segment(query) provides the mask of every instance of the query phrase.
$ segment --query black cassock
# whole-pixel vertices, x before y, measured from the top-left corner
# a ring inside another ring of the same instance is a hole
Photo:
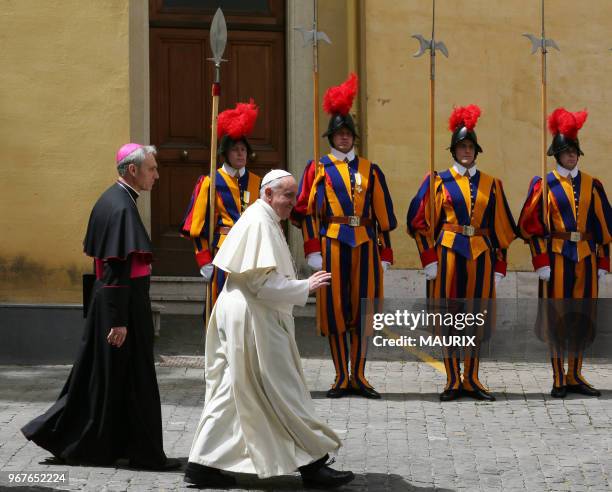
[[[21,430],[25,436],[57,457],[71,463],[111,464],[121,458],[129,458],[131,465],[155,468],[162,466],[166,460],[163,448],[160,400],[154,364],[153,345],[154,334],[149,294],[150,276],[148,266],[152,258],[151,242],[136,208],[137,193],[118,181],[101,196],[92,210],[84,243],[84,252],[96,260],[96,276],[80,348],[71,372],[57,401],[47,411],[24,426]],[[127,336],[121,348],[111,346],[107,340],[110,327],[127,326]]]

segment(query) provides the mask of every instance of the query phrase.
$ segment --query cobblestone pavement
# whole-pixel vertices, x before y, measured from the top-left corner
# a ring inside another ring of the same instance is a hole
[[[610,490],[612,467],[612,364],[585,362],[584,372],[592,383],[603,390],[602,398],[589,398],[573,395],[562,401],[549,398],[551,379],[548,365],[529,363],[481,362],[481,377],[499,398],[496,403],[481,403],[466,399],[442,404],[436,398],[444,383],[444,377],[430,365],[420,362],[370,362],[367,371],[374,386],[383,393],[383,399],[375,401],[352,397],[335,400],[326,399],[323,395],[333,378],[331,361],[324,359],[304,359],[304,369],[319,414],[344,440],[335,465],[342,469],[351,469],[357,474],[354,482],[342,489],[351,491],[502,490],[565,491]],[[43,464],[49,453],[24,440],[19,430],[24,423],[45,410],[56,397],[69,371],[69,366],[0,366],[0,474],[15,470],[44,471],[67,470],[67,466]],[[158,366],[163,415],[165,449],[168,455],[186,460],[203,402],[203,370],[196,367],[178,367]],[[115,468],[69,467],[70,482],[58,488],[72,490],[191,490],[183,484],[181,472],[158,473],[138,471],[119,466]],[[251,475],[238,476],[239,490],[301,490],[302,486],[298,475],[260,481]]]

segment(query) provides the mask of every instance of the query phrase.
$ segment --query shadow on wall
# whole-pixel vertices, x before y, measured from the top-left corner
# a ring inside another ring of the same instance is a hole
[[[50,267],[44,263],[33,260],[23,255],[12,257],[0,257],[0,302],[25,302],[29,303],[46,302],[78,302],[81,298],[81,289],[82,275],[89,267],[73,263],[56,267]]]

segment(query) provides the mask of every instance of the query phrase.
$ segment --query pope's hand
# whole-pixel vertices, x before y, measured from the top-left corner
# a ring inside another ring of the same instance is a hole
[[[433,280],[437,277],[438,269],[438,262],[436,261],[431,263],[430,263],[424,267],[424,272],[426,280]]]
[[[316,271],[313,275],[309,277],[308,282],[309,280],[309,291],[312,292],[322,287],[330,285],[331,277],[331,273],[323,271]]]
[[[607,270],[599,268],[598,271],[598,278],[601,279],[608,273]]]
[[[107,337],[108,343],[119,348],[121,347],[125,340],[127,335],[127,329],[124,325],[120,327],[112,327]]]
[[[388,269],[391,263],[383,260],[384,261],[381,261],[382,268],[383,272],[386,272]]]
[[[200,270],[200,273],[206,283],[209,283],[213,275],[214,269],[214,267],[212,263],[208,263],[208,264],[202,266]]]
[[[308,254],[306,258],[308,266],[315,271],[322,270],[322,256],[320,252],[315,252],[317,253],[312,253]]]
[[[550,280],[551,270],[550,266],[542,266],[536,270],[536,274],[538,275],[539,279],[544,281],[548,281]]]

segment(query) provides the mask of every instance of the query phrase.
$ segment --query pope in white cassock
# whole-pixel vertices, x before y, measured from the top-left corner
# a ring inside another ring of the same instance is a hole
[[[293,305],[306,305],[309,293],[330,283],[330,274],[321,270],[305,280],[297,280],[295,267],[280,222],[288,218],[296,200],[297,184],[292,175],[284,170],[273,170],[263,178],[259,199],[247,209],[232,228],[214,259],[214,265],[227,272],[229,276],[212,312],[206,335],[205,360],[206,395],[204,408],[191,449],[185,475],[186,482],[202,486],[214,487],[234,485],[235,478],[220,471],[257,474],[261,478],[287,474],[300,470],[305,486],[334,487],[350,482],[354,477],[351,471],[339,472],[327,466],[328,453],[336,451],[341,445],[338,436],[318,418],[306,384],[294,335]]]

